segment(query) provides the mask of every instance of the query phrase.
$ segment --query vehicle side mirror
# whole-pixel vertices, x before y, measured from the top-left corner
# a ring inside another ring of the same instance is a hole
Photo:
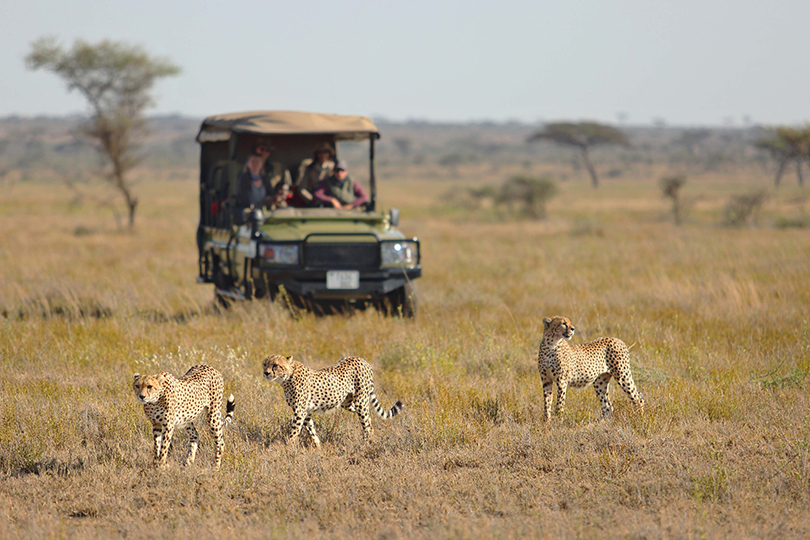
[[[400,210],[397,208],[391,208],[389,216],[389,223],[391,227],[397,227],[399,223],[400,215]]]

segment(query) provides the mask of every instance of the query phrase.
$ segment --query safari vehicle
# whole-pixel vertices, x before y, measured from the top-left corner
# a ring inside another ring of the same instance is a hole
[[[376,203],[375,142],[381,137],[373,122],[366,117],[298,112],[261,111],[210,116],[204,120],[196,139],[201,147],[200,172],[200,220],[197,236],[199,252],[199,283],[214,283],[216,300],[226,305],[232,301],[259,298],[275,299],[281,295],[298,306],[326,312],[342,308],[374,306],[388,314],[415,317],[417,302],[413,280],[421,276],[419,239],[406,237],[398,228],[399,210],[395,208],[386,213],[378,212]],[[342,147],[361,151],[365,162],[365,145],[368,149],[368,176],[356,162],[351,167],[355,179],[361,176],[367,181],[369,200],[363,209],[349,210],[337,208],[277,206],[242,209],[235,204],[239,177],[251,152],[258,148],[270,149],[267,159],[279,181],[294,186],[314,149],[329,144],[339,158]]]

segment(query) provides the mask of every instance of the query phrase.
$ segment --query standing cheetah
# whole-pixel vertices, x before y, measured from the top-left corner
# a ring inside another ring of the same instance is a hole
[[[315,431],[311,413],[318,411],[326,411],[339,406],[358,415],[361,422],[364,437],[368,439],[372,434],[369,410],[370,403],[381,418],[388,419],[400,413],[404,406],[399,400],[389,411],[383,410],[375,395],[372,368],[364,359],[357,357],[347,357],[340,359],[339,364],[315,371],[290,357],[276,354],[265,359],[263,363],[264,376],[267,380],[278,382],[284,390],[285,400],[294,412],[293,424],[289,437],[289,442],[294,444],[298,441],[302,428],[305,427],[314,445],[320,448],[320,441]]]
[[[611,377],[615,378],[620,386],[638,408],[643,411],[644,401],[635,386],[630,368],[628,346],[618,338],[603,337],[582,345],[570,346],[567,341],[573,337],[575,329],[568,318],[556,316],[552,318],[543,318],[544,332],[538,355],[538,366],[542,379],[543,385],[545,420],[550,422],[552,397],[552,386],[556,382],[558,390],[556,408],[557,413],[563,413],[565,405],[567,387],[585,387],[592,384],[601,403],[602,417],[609,416],[612,412],[612,406],[608,397],[608,387]]]
[[[186,466],[194,463],[199,437],[193,422],[205,412],[211,433],[216,445],[215,468],[220,468],[224,446],[221,412],[224,385],[221,373],[212,367],[205,365],[197,365],[190,368],[182,378],[178,379],[168,372],[161,372],[151,375],[134,374],[133,386],[137,399],[144,404],[144,412],[153,425],[154,449],[154,461],[156,466],[165,467],[167,454],[176,427],[186,427],[189,437],[189,448],[182,465]],[[235,408],[234,397],[231,393],[227,402],[225,422],[231,423]]]

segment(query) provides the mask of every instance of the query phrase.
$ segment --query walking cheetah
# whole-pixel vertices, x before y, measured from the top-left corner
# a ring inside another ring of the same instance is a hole
[[[161,372],[151,375],[134,374],[133,386],[137,399],[144,404],[144,412],[153,425],[154,449],[154,464],[159,467],[165,466],[167,454],[176,427],[185,427],[189,436],[189,448],[182,465],[186,466],[192,464],[195,459],[199,438],[194,422],[204,412],[216,446],[215,469],[220,468],[224,446],[221,412],[224,385],[221,373],[212,367],[205,365],[197,365],[190,368],[182,378],[178,379],[168,372]],[[235,407],[234,397],[231,393],[227,401],[225,423],[231,423]]]
[[[268,380],[278,382],[284,390],[285,400],[294,412],[293,425],[288,439],[288,443],[297,443],[303,426],[305,427],[314,446],[320,448],[320,441],[315,431],[311,413],[318,411],[326,411],[339,406],[358,415],[366,439],[370,438],[373,432],[370,421],[369,404],[373,406],[376,413],[383,419],[388,419],[402,412],[403,406],[399,400],[390,410],[383,410],[374,392],[373,374],[371,367],[364,359],[357,357],[346,357],[341,359],[338,364],[316,371],[290,357],[276,354],[265,359],[263,363],[264,377]]]
[[[582,345],[570,346],[566,340],[570,340],[573,336],[575,329],[568,318],[556,316],[552,318],[543,318],[544,332],[538,355],[538,366],[543,382],[545,420],[550,422],[552,397],[552,384],[557,383],[557,394],[556,413],[563,413],[565,405],[567,387],[585,387],[592,384],[601,403],[602,417],[609,416],[612,412],[612,406],[608,397],[608,387],[611,377],[615,378],[620,386],[638,408],[643,412],[644,402],[634,383],[630,368],[628,346],[618,338],[603,337]]]

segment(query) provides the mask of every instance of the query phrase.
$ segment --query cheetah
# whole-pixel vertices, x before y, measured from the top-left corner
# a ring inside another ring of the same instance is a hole
[[[194,421],[204,413],[216,445],[216,450],[214,467],[220,469],[224,445],[221,412],[224,385],[221,373],[214,368],[207,365],[195,365],[180,379],[167,372],[160,372],[153,375],[141,375],[135,372],[133,386],[138,401],[144,405],[144,412],[153,425],[154,449],[154,464],[158,467],[164,467],[175,428],[184,426],[189,436],[189,448],[183,462],[184,467],[194,463],[199,439]],[[234,397],[231,393],[227,401],[225,423],[232,423],[235,408]]]
[[[567,341],[573,337],[575,329],[568,318],[557,316],[551,318],[543,318],[544,332],[538,355],[538,368],[542,378],[543,386],[545,421],[551,421],[552,385],[557,384],[557,394],[556,413],[563,413],[565,405],[567,387],[585,387],[592,384],[601,403],[602,418],[609,416],[613,410],[608,395],[608,387],[611,377],[615,378],[620,386],[639,410],[643,412],[644,402],[634,383],[629,364],[629,350],[626,344],[618,338],[603,337],[582,345],[570,346]]]
[[[339,406],[358,415],[362,428],[364,437],[367,441],[373,433],[370,420],[369,403],[373,406],[376,413],[383,419],[393,418],[403,410],[403,404],[399,401],[389,410],[383,410],[375,395],[372,368],[362,357],[344,357],[336,365],[315,371],[290,357],[276,354],[265,359],[263,363],[264,377],[268,380],[278,382],[284,390],[285,400],[294,412],[293,423],[287,443],[297,444],[302,428],[305,427],[314,447],[319,448],[321,444],[315,430],[311,414],[317,411],[326,411]]]

